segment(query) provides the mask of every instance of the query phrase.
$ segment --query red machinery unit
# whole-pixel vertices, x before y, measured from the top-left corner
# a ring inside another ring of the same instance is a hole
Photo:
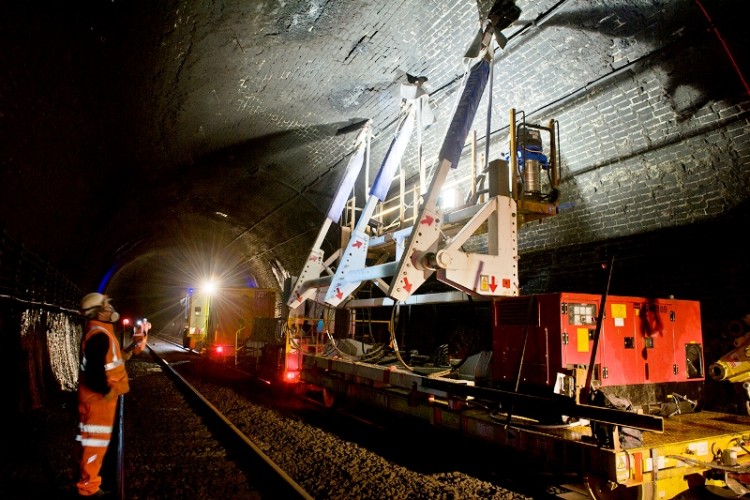
[[[606,392],[614,392],[640,405],[663,401],[673,393],[692,398],[700,397],[705,376],[703,357],[700,309],[699,301],[670,299],[652,299],[622,296],[608,296],[591,377]],[[495,300],[493,323],[493,354],[491,370],[493,382],[499,385],[517,384],[527,389],[545,390],[554,388],[561,374],[571,376],[578,370],[578,389],[582,372],[587,375],[592,356],[601,295],[574,293],[552,293]]]

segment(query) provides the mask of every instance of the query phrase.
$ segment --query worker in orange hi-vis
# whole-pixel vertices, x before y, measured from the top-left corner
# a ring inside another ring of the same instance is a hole
[[[119,341],[114,332],[113,324],[119,320],[119,315],[111,304],[108,296],[98,293],[90,293],[83,298],[81,304],[81,312],[88,319],[83,335],[80,353],[81,361],[77,396],[78,394],[79,427],[76,439],[82,443],[82,455],[80,465],[80,478],[76,484],[79,496],[86,497],[100,497],[106,494],[100,488],[102,481],[100,472],[104,458],[111,439],[115,421],[118,396],[129,392],[129,382],[124,362],[130,355],[121,353]]]
[[[148,338],[148,332],[152,326],[145,317],[144,319],[137,322],[132,337],[133,347],[132,345],[133,354],[137,355],[144,351],[146,347]]]

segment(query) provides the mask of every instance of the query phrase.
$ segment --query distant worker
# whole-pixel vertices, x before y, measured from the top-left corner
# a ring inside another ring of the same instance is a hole
[[[81,360],[77,396],[78,394],[79,427],[76,439],[82,443],[82,455],[80,463],[80,478],[76,485],[80,497],[97,497],[106,495],[100,488],[102,481],[100,471],[111,439],[115,421],[118,396],[129,392],[129,382],[118,339],[115,335],[113,324],[119,320],[119,315],[111,304],[108,296],[98,293],[90,293],[83,297],[81,304],[81,313],[88,319],[83,335],[80,353]]]
[[[142,320],[137,321],[133,332],[132,339],[133,344],[127,348],[128,350],[132,349],[133,354],[137,355],[144,351],[147,345],[148,335],[151,325],[146,318]]]

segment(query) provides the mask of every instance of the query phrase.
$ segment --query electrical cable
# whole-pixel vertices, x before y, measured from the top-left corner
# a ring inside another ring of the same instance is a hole
[[[710,16],[700,0],[695,0],[695,2],[706,18],[708,22],[710,30],[715,34],[721,45],[728,57],[732,66],[736,72],[747,94],[750,95],[750,87],[724,39],[718,29],[714,24]]]

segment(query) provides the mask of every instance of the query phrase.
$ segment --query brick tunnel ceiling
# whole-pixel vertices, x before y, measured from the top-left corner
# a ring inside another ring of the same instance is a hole
[[[422,138],[430,159],[436,155],[462,81],[465,52],[492,3],[488,0],[324,1],[91,1],[0,7],[2,83],[0,99],[6,154],[2,155],[2,225],[7,233],[85,287],[93,288],[113,269],[112,284],[122,296],[135,294],[128,286],[152,285],[179,274],[174,286],[182,286],[212,271],[229,269],[237,282],[253,281],[260,287],[278,286],[269,268],[274,259],[290,274],[299,272],[338,185],[361,123],[371,119],[374,134],[371,169],[378,168],[400,113],[400,86],[409,75],[424,76],[436,120]],[[738,78],[730,64],[692,49],[716,41],[700,2],[516,0],[522,16],[503,32],[509,41],[505,51],[496,49],[495,56],[493,88],[493,132],[507,126],[509,108],[542,109],[605,77],[620,78],[623,89],[638,89],[638,66],[619,72],[630,61],[675,48],[697,56],[664,64],[664,92],[678,114],[687,119],[694,110],[726,94],[736,95]],[[730,2],[709,2],[713,21],[737,45],[742,29]],[[415,147],[410,143],[403,166],[409,177],[416,174]]]

